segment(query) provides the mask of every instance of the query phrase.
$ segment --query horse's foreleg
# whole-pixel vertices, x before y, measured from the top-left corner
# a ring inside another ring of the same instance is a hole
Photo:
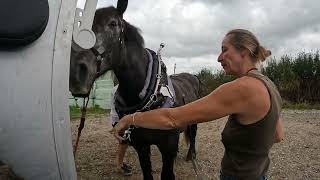
[[[134,146],[138,154],[140,165],[143,172],[143,174],[144,180],[153,180],[152,171],[152,169],[150,157],[150,146],[146,145],[148,146]]]
[[[161,180],[173,180],[175,179],[174,168],[174,162],[176,158],[178,150],[179,136],[179,134],[169,137],[169,140],[164,143],[159,144],[157,145],[162,155],[162,160],[163,164],[162,165]]]
[[[189,149],[188,152],[186,159],[188,161],[192,159],[193,157],[195,160],[196,156],[195,144],[196,138],[197,128],[197,124],[192,124],[194,125],[188,126],[187,131],[187,136],[189,137],[190,143]]]
[[[176,157],[177,156],[171,156],[173,155],[169,154],[162,153],[162,160],[163,164],[162,165],[161,180],[173,180],[175,179],[175,175],[173,171],[174,171],[174,161]]]

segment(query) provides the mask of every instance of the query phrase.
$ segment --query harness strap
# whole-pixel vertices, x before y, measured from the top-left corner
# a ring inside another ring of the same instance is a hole
[[[149,63],[148,67],[147,76],[145,82],[145,84],[143,88],[139,94],[140,99],[142,99],[146,96],[147,90],[149,86],[152,74],[152,70],[153,60],[151,53],[150,54],[149,50],[146,50],[149,58]]]
[[[120,118],[127,114],[131,114],[140,110],[148,103],[151,97],[154,92],[154,89],[158,89],[156,87],[156,80],[157,80],[153,75],[157,73],[157,70],[159,65],[158,60],[156,57],[155,52],[152,51],[148,49],[145,50],[149,51],[153,58],[152,69],[152,74],[150,80],[149,85],[147,89],[145,97],[137,104],[135,106],[127,107],[125,104],[125,102],[121,102],[122,98],[117,91],[115,94],[115,104],[116,110]]]
[[[172,107],[175,102],[175,95],[171,80],[170,81],[169,77],[166,72],[166,68],[165,64],[161,61],[161,49],[165,46],[163,45],[159,47],[158,54],[151,50],[146,49],[149,57],[149,63],[147,75],[145,82],[145,84],[143,88],[139,94],[139,96],[142,100],[137,104],[131,107],[127,107],[122,97],[116,91],[115,96],[115,102],[116,110],[120,118],[127,114],[132,114],[132,113],[140,111],[140,112],[147,111],[154,108],[163,107]]]

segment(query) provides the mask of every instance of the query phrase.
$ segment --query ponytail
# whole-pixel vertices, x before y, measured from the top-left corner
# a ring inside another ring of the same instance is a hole
[[[262,62],[266,60],[266,58],[270,56],[272,54],[271,51],[266,49],[262,46],[258,46],[257,49],[256,53],[257,52],[258,53],[253,54],[256,56],[256,59],[262,61]]]

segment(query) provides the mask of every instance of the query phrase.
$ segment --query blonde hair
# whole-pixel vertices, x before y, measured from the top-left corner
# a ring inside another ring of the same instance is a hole
[[[247,30],[243,29],[235,29],[230,31],[225,35],[230,37],[230,42],[236,49],[240,50],[247,49],[250,53],[251,56],[254,61],[254,62],[263,61],[269,56],[271,55],[271,51],[266,49],[262,46],[260,44],[258,40],[255,35],[251,32]]]

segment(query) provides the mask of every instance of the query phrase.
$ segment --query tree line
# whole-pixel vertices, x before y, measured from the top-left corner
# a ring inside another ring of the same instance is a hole
[[[284,55],[279,58],[281,59],[272,58],[267,60],[266,64],[261,70],[262,74],[268,76],[276,85],[283,99],[287,102],[291,103],[295,103],[320,104],[320,55],[318,50],[314,52],[301,52],[294,56]],[[225,74],[223,70],[215,71],[214,72],[208,69],[203,69],[196,74],[205,86],[208,92],[210,92],[218,87],[224,83],[229,82],[235,79],[234,77]]]

